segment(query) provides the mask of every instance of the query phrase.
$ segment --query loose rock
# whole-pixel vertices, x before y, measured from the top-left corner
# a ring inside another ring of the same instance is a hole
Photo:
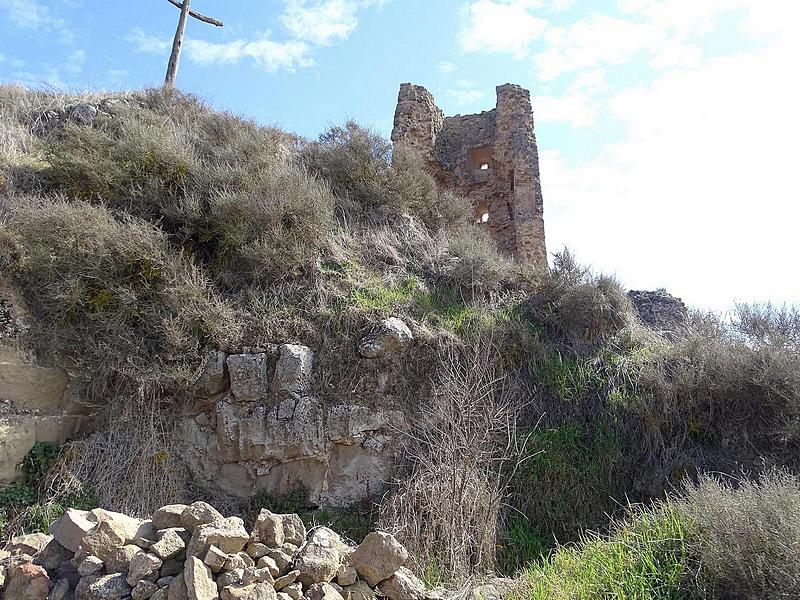
[[[408,559],[408,552],[392,535],[384,532],[371,532],[350,556],[350,561],[360,577],[364,579],[371,587],[392,576]]]
[[[281,577],[275,580],[274,587],[277,591],[281,591],[288,586],[292,585],[297,579],[300,574],[300,571],[294,570]]]
[[[144,551],[137,546],[130,544],[114,550],[109,554],[105,562],[106,569],[109,574],[119,573],[123,573],[127,575],[132,558],[136,555]]]
[[[406,348],[413,340],[413,334],[403,321],[395,317],[391,317],[380,322],[376,330],[362,339],[358,346],[359,353],[366,358],[383,358],[398,353]]]
[[[223,515],[213,507],[205,502],[201,501],[197,501],[185,509],[181,514],[180,521],[180,525],[191,533],[193,533],[197,527],[204,524],[213,523],[214,521],[223,519]]]
[[[254,525],[253,536],[254,541],[259,542],[271,548],[278,548],[282,546],[285,540],[285,537],[282,517],[266,509],[262,509],[260,512]]]
[[[125,578],[122,574],[109,575],[103,576],[96,579],[92,579],[86,590],[85,600],[121,600],[127,597],[131,594],[131,587],[126,583]],[[76,589],[76,600],[80,597]]]
[[[86,576],[96,574],[104,569],[104,562],[97,557],[93,556],[87,556],[77,568],[77,572],[82,576]]]
[[[422,581],[417,578],[410,570],[405,567],[400,567],[394,575],[380,583],[378,587],[384,596],[391,600],[422,600],[425,595],[425,587]]]
[[[178,555],[186,546],[184,541],[175,529],[167,529],[161,533],[160,538],[156,543],[151,546],[150,551],[162,560],[168,560]]]
[[[345,547],[338,534],[325,527],[319,527],[312,532],[307,542],[298,552],[294,560],[295,567],[300,573],[297,579],[306,587],[316,583],[330,582],[336,574],[341,563],[344,547]]]
[[[226,519],[219,519],[211,523],[200,525],[196,528],[193,536],[187,547],[187,555],[203,557],[211,545],[217,546],[223,552],[227,554],[237,553],[244,549],[250,538],[241,519],[237,517],[230,517]]]
[[[105,561],[114,550],[123,546],[129,541],[128,536],[123,525],[117,521],[107,520],[99,523],[86,533],[80,547],[90,554],[96,556],[102,560]]]
[[[160,589],[155,583],[147,581],[140,581],[132,591],[131,596],[132,600],[148,600]]]
[[[154,580],[158,578],[160,569],[163,563],[157,556],[147,553],[138,553],[131,560],[127,577],[127,582],[130,586],[134,586],[143,580]]]
[[[185,565],[184,578],[189,600],[216,600],[218,596],[218,590],[212,576],[211,570],[205,565],[195,556],[191,556],[187,558]]]
[[[97,525],[86,518],[87,512],[73,509],[67,509],[64,515],[52,524],[49,529],[49,533],[64,547],[74,553],[77,551],[86,533]]]
[[[328,583],[317,583],[310,586],[305,595],[310,600],[344,600],[341,594],[332,586]]]
[[[181,515],[189,506],[182,504],[171,504],[163,507],[154,512],[152,516],[152,522],[154,527],[159,530],[178,527],[182,527],[181,519]]]
[[[13,564],[8,568],[5,592],[5,598],[11,600],[47,600],[51,584],[50,578],[43,567],[27,562]]]

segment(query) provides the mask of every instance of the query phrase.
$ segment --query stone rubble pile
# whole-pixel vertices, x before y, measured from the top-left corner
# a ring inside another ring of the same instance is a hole
[[[318,527],[308,531],[297,514],[276,514],[263,508],[249,534],[239,517],[226,517],[202,500],[190,505],[177,504],[161,507],[147,521],[100,509],[87,512],[71,509],[50,527],[50,534],[37,533],[14,538],[0,553],[0,599],[5,600],[371,600],[379,597],[391,600],[422,600],[427,597],[424,584],[405,566],[409,553],[390,533],[371,532],[358,547],[351,547],[329,528]]]
[[[651,328],[663,332],[674,332],[686,326],[689,318],[687,307],[681,299],[670,294],[663,289],[652,291],[634,290],[628,291],[628,296],[642,321]]]

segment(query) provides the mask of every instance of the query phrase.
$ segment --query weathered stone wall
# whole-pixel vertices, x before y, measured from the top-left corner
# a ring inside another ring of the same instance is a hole
[[[0,487],[22,478],[22,474],[15,467],[33,447],[36,442],[62,442],[77,431],[82,421],[86,409],[75,399],[71,379],[64,369],[38,365],[33,357],[21,352],[15,345],[17,335],[25,329],[28,318],[22,298],[9,286],[0,280],[0,305],[3,309],[3,333],[0,337]]]
[[[313,391],[313,352],[304,346],[287,344],[267,349],[252,349],[246,353],[228,355],[215,349],[209,352],[204,372],[197,385],[198,401],[186,410],[178,425],[184,460],[196,482],[245,498],[264,490],[271,494],[285,493],[299,482],[309,489],[312,501],[324,506],[348,506],[363,499],[378,496],[392,478],[399,449],[397,433],[405,427],[405,413],[382,404],[367,406],[349,402],[325,403]],[[399,319],[390,318],[380,324],[372,334],[360,342],[359,350],[364,360],[388,357],[412,341],[413,335]]]
[[[681,299],[673,296],[663,289],[652,291],[631,290],[627,293],[643,322],[652,328],[660,331],[673,332],[687,325],[688,319],[688,309]]]
[[[497,87],[497,104],[495,109],[475,115],[460,115],[443,118],[430,93],[421,86],[401,84],[392,137],[394,143],[405,143],[417,149],[425,158],[439,183],[470,199],[475,207],[476,221],[488,230],[502,252],[544,270],[547,266],[547,259],[543,215],[543,204],[532,106],[529,92],[516,85],[508,84]]]
[[[405,415],[380,399],[371,407],[346,400],[324,403],[314,391],[313,353],[308,347],[286,344],[263,348],[244,348],[236,355],[214,350],[208,351],[203,371],[193,389],[195,400],[184,406],[176,427],[181,456],[195,484],[245,498],[263,491],[276,496],[287,491],[300,482],[310,490],[310,500],[323,506],[348,506],[363,499],[379,496],[392,478],[399,449],[397,432],[404,429]],[[27,314],[22,299],[9,288],[0,286],[6,335],[0,346],[0,485],[11,483],[23,475],[15,468],[38,441],[59,443],[78,437],[92,420],[88,407],[78,401],[71,377],[63,369],[41,365],[15,348],[13,331],[24,329]],[[388,359],[414,338],[400,319],[387,319],[358,345],[363,360]]]

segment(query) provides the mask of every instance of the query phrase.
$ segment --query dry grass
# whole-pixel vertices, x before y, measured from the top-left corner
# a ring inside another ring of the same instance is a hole
[[[418,416],[407,433],[405,455],[410,462],[408,471],[382,506],[379,526],[394,533],[411,552],[416,569],[430,580],[460,585],[476,574],[489,572],[494,568],[498,531],[506,498],[507,473],[521,454],[516,431],[517,414],[522,404],[519,389],[512,385],[497,368],[493,355],[496,349],[485,339],[473,349],[460,352],[452,350],[443,358],[433,398],[419,407]]]
[[[708,475],[702,476],[697,484],[684,486],[682,499],[677,503],[678,510],[689,524],[687,542],[697,572],[698,595],[721,599],[748,598],[764,598],[787,599],[800,597],[800,480],[786,471],[770,471],[756,481],[743,481]]]
[[[170,503],[182,502],[188,499],[187,480],[173,433],[175,422],[169,406],[158,406],[163,401],[156,397],[121,398],[105,409],[105,425],[86,438],[70,443],[64,451],[64,458],[51,476],[50,497],[57,502],[62,498],[72,496],[82,489],[89,489],[96,498],[99,505],[144,518],[160,507]]]

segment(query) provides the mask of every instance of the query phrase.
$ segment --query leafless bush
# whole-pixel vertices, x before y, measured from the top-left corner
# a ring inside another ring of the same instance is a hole
[[[494,565],[499,522],[506,497],[507,468],[518,458],[517,414],[522,403],[520,390],[499,369],[495,360],[495,350],[490,342],[483,340],[470,350],[449,349],[444,356],[433,398],[419,407],[419,417],[412,422],[407,433],[405,453],[411,463],[408,472],[382,506],[379,526],[394,533],[410,550],[416,568],[431,578],[459,584],[477,574],[490,571]]]
[[[763,304],[743,304],[737,304],[732,324],[735,330],[744,336],[751,342],[760,346],[784,346],[800,350],[800,306],[785,305],[775,306],[769,303]]]
[[[104,410],[105,425],[86,438],[70,443],[64,451],[64,459],[52,475],[50,498],[55,500],[72,495],[81,488],[88,488],[96,497],[100,506],[133,515],[144,517],[165,504],[183,501],[187,496],[185,469],[182,465],[175,440],[174,427],[175,420],[167,406],[159,406],[159,397],[142,395],[136,398],[119,399]]]
[[[722,599],[749,598],[792,599],[800,597],[800,482],[797,476],[784,471],[774,471],[764,475],[760,481],[734,481],[711,476],[703,476],[697,485],[686,485],[682,499],[676,502],[677,510],[687,518],[688,546],[699,567],[698,587],[702,590],[701,596]]]

